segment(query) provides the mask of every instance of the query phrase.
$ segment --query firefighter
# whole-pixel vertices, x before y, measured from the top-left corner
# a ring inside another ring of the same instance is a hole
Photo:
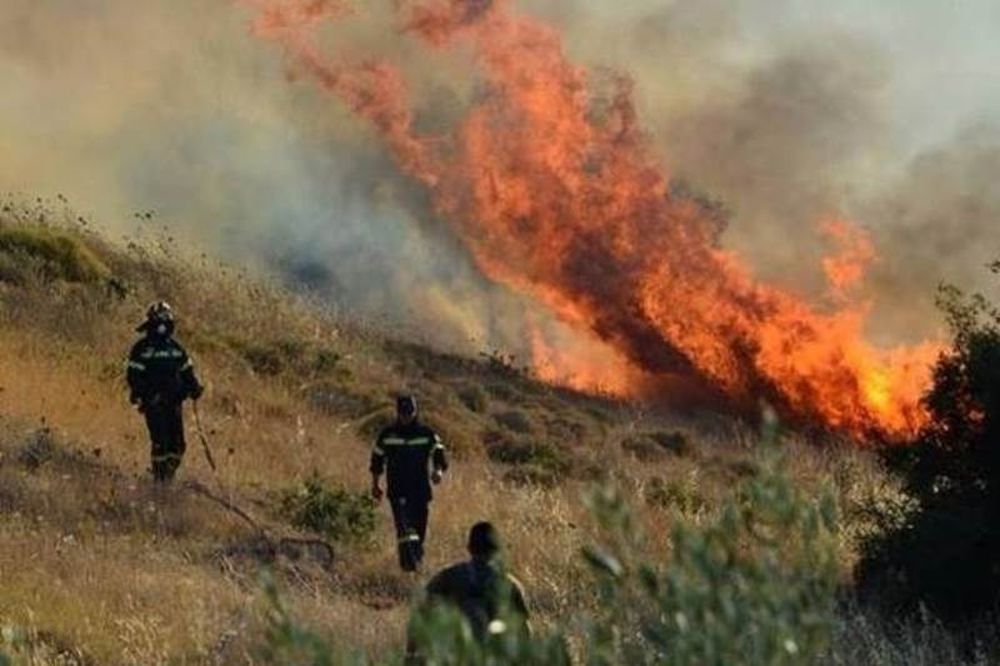
[[[435,604],[449,604],[457,608],[468,622],[476,640],[483,643],[489,635],[500,635],[513,631],[530,636],[529,614],[522,586],[515,578],[504,572],[500,562],[501,544],[497,530],[489,522],[480,522],[471,527],[466,545],[471,559],[448,567],[436,574],[425,587],[426,598],[419,610],[424,613]],[[412,631],[415,625],[411,625],[411,633],[406,650],[411,658],[410,663],[420,663],[417,647],[418,640]]]
[[[397,421],[380,432],[373,448],[370,464],[372,479],[371,494],[377,501],[382,499],[381,477],[385,472],[387,479],[387,493],[393,515],[397,537],[399,564],[404,571],[416,571],[422,561],[428,521],[429,505],[432,499],[432,485],[440,483],[448,467],[444,446],[438,434],[431,428],[419,422],[416,399],[410,395],[398,396],[396,405]]]
[[[132,348],[127,362],[127,382],[130,392],[130,402],[144,415],[151,439],[151,466],[154,479],[159,482],[168,482],[173,478],[181,462],[186,447],[185,443],[182,408],[183,401],[188,398],[197,400],[204,390],[196,378],[192,362],[185,350],[173,337],[175,321],[170,305],[162,301],[149,305],[145,320],[135,331],[145,334]]]

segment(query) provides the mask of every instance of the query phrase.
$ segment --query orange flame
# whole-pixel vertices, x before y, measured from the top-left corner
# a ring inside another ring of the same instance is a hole
[[[253,0],[259,11],[255,32],[282,44],[298,72],[311,76],[379,130],[402,169],[429,189],[439,213],[451,222],[486,275],[536,297],[572,326],[589,332],[617,351],[634,370],[651,376],[692,373],[720,388],[735,404],[750,407],[765,399],[793,418],[813,421],[854,433],[898,437],[911,433],[928,419],[919,401],[929,382],[937,344],[882,351],[866,341],[862,333],[867,307],[847,305],[845,293],[858,284],[875,252],[869,240],[845,223],[829,224],[826,231],[841,243],[842,251],[823,264],[842,309],[827,314],[787,291],[755,280],[740,257],[718,248],[716,223],[697,202],[669,191],[667,174],[651,156],[638,125],[629,82],[622,78],[610,99],[595,100],[586,71],[567,60],[558,34],[550,27],[512,12],[503,0],[396,0],[404,31],[436,49],[470,45],[484,89],[461,122],[445,136],[424,136],[413,128],[413,111],[399,70],[384,61],[350,62],[321,54],[313,35],[319,19],[339,19],[347,12],[342,2]],[[533,342],[541,365],[574,366],[586,381],[586,361],[574,362],[537,339]],[[627,383],[610,383],[625,392]]]
[[[529,322],[529,333],[534,374],[543,381],[580,390],[616,396],[627,396],[635,393],[635,389],[643,379],[629,364],[627,360],[607,348],[598,341],[579,336],[569,339],[559,336],[553,339],[540,327]]]
[[[867,268],[876,258],[875,246],[868,234],[850,222],[843,220],[832,220],[823,226],[823,232],[839,246],[839,252],[835,255],[824,258],[822,263],[834,297],[837,301],[848,301],[852,290],[862,283]]]

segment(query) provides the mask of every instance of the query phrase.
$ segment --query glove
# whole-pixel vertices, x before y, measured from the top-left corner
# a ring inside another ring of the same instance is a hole
[[[199,384],[197,384],[190,390],[189,394],[191,398],[196,401],[203,395],[204,391],[204,387]]]

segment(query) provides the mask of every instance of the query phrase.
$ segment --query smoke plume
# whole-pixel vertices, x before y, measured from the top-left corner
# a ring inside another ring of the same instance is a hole
[[[391,155],[403,148],[374,138],[400,119],[381,118],[372,125],[354,117],[362,98],[337,104],[288,79],[304,74],[248,36],[255,13],[226,2],[96,0],[84,6],[74,0],[4,0],[0,20],[0,187],[32,195],[62,193],[116,231],[139,234],[133,211],[156,209],[155,223],[236,260],[279,270],[292,281],[318,289],[343,306],[464,352],[497,346],[536,360],[546,377],[616,389],[635,380],[621,351],[553,318],[551,303],[490,272],[442,217],[431,194]],[[905,15],[852,0],[837,5],[751,0],[605,2],[598,0],[525,0],[516,6],[558,32],[568,61],[587,68],[592,91],[609,114],[625,80],[650,161],[665,164],[671,190],[713,211],[707,235],[746,259],[756,275],[832,308],[844,303],[828,290],[825,256],[871,263],[868,282],[850,284],[851,298],[871,309],[867,331],[883,344],[934,336],[940,324],[932,306],[934,286],[944,280],[984,289],[986,272],[977,267],[1000,252],[983,241],[999,206],[987,175],[996,170],[999,134],[969,120],[1000,103],[997,87],[973,74],[997,59],[989,39],[998,16],[988,3],[969,2],[961,13],[909,7]],[[355,12],[347,23],[323,22],[319,46],[350,61],[391,62],[409,91],[410,126],[416,136],[443,135],[490,92],[471,63],[469,45],[427,53],[421,42],[447,39],[425,26],[400,35],[393,1],[362,3],[310,2],[302,6]],[[849,217],[868,230],[875,252],[857,257],[858,241],[832,241],[816,225]],[[491,2],[458,3],[470,25]],[[953,63],[953,70],[928,83],[937,63]],[[595,366],[611,370],[599,377],[587,373]]]

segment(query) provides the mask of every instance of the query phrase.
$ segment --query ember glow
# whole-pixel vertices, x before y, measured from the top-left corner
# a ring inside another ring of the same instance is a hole
[[[767,399],[789,417],[861,435],[904,437],[927,419],[919,403],[939,347],[932,343],[911,348],[879,349],[863,337],[867,306],[851,296],[876,252],[868,239],[850,223],[837,221],[824,227],[839,249],[823,263],[836,309],[823,309],[786,290],[758,281],[741,257],[720,247],[718,226],[711,212],[692,198],[670,191],[669,176],[651,154],[639,125],[628,80],[621,78],[611,94],[598,95],[589,72],[567,60],[558,32],[539,21],[519,15],[503,0],[396,1],[400,35],[422,42],[434,54],[461,47],[469,52],[482,88],[461,119],[443,134],[427,135],[414,129],[414,111],[401,70],[386,61],[349,59],[322,49],[316,31],[324,22],[345,20],[353,11],[347,3],[330,0],[250,0],[256,11],[255,34],[281,44],[295,73],[312,79],[376,128],[402,169],[429,191],[439,215],[451,224],[486,276],[538,299],[570,326],[587,332],[622,358],[622,367],[595,367],[592,359],[552,347],[540,337],[532,340],[536,365],[544,377],[575,376],[574,384],[627,393],[644,385],[628,377],[696,376],[718,389],[734,406],[750,408]]]

